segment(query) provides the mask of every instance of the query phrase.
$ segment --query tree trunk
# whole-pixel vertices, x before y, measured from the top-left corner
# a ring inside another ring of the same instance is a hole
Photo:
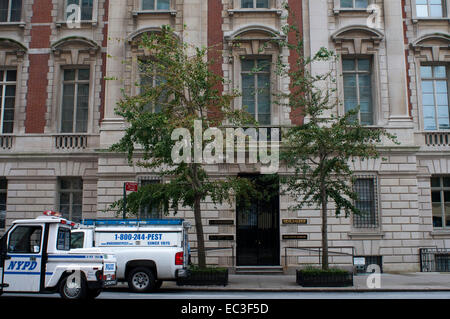
[[[328,237],[327,216],[327,196],[325,187],[322,185],[321,189],[322,213],[322,269],[324,270],[328,270],[329,266],[328,253]]]
[[[205,246],[203,230],[201,211],[200,205],[201,203],[201,198],[202,197],[198,196],[195,198],[194,209],[194,215],[196,231],[197,240],[198,258],[198,264],[200,268],[206,268],[206,263]]]

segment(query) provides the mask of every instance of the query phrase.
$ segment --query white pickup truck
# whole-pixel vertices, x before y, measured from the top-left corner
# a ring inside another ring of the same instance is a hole
[[[45,215],[34,219],[14,221],[12,226],[1,239],[0,246],[0,294],[12,292],[39,293],[50,293],[59,292],[64,299],[79,299],[94,298],[98,296],[103,287],[117,285],[115,256],[102,253],[97,249],[90,249],[71,251],[70,243],[71,229],[75,224],[65,219],[59,217],[58,213],[47,211]]]
[[[159,288],[163,281],[174,281],[180,277],[188,276],[187,268],[189,255],[188,236],[189,223],[179,219],[160,219],[156,220],[86,220],[77,228],[72,230],[72,248],[84,249],[94,247],[100,249],[103,253],[114,254],[117,260],[117,281],[127,282],[130,289],[135,292],[148,292]]]

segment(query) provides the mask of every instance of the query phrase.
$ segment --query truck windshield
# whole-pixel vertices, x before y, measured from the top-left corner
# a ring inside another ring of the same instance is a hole
[[[83,248],[84,240],[84,233],[82,232],[72,232],[71,235],[71,249],[76,249]]]

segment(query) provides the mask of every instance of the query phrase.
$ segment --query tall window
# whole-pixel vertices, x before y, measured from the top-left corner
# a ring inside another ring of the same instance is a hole
[[[61,133],[86,133],[88,128],[89,91],[90,69],[63,69],[63,92],[61,114]]]
[[[16,92],[17,70],[0,70],[0,80],[1,102],[1,119],[0,123],[1,127],[1,132],[4,134],[13,133],[14,125],[14,116],[15,102]]]
[[[93,4],[94,0],[67,0],[66,4],[66,8],[70,9],[69,8],[69,6],[74,5],[78,6],[79,10],[80,10],[81,18],[82,21],[91,21],[93,18]],[[68,13],[65,14],[70,14],[70,12]]]
[[[23,0],[0,0],[0,22],[17,22],[21,21],[22,1]]]
[[[355,181],[354,187],[354,191],[358,194],[358,199],[355,203],[355,207],[359,209],[362,213],[359,215],[354,214],[353,219],[353,226],[356,228],[373,228],[378,227],[378,221],[376,193],[376,178],[360,178]]]
[[[140,60],[139,63],[140,91],[141,95],[145,96],[145,92],[150,88],[156,89],[155,92],[158,91],[159,95],[156,102],[154,101],[157,99],[151,98],[154,99],[145,106],[145,110],[151,112],[156,113],[160,113],[165,103],[167,103],[168,99],[167,95],[163,88],[159,91],[158,88],[161,84],[165,83],[165,79],[157,72],[151,68],[150,64],[146,64],[145,60]]]
[[[443,65],[421,65],[422,93],[422,98],[424,121],[424,130],[437,130],[441,129],[445,130],[450,129],[449,112],[448,80],[448,68]]]
[[[432,208],[433,226],[437,228],[450,228],[450,177],[445,177],[442,176],[438,177],[431,177],[431,186]]]
[[[271,125],[271,96],[270,80],[271,74],[270,70],[271,66],[271,60],[266,58],[254,58],[256,59],[246,58],[241,61],[242,63],[242,102],[243,108],[247,110],[255,119],[261,125]]]
[[[0,179],[0,229],[5,228],[6,222],[7,194],[7,181],[5,178],[1,178],[3,179]]]
[[[373,125],[374,121],[372,94],[372,83],[371,64],[371,60],[367,58],[344,58],[343,63],[344,97],[345,112],[355,109],[359,106],[360,107],[359,120],[362,125]]]
[[[142,10],[169,10],[170,8],[170,0],[141,0],[142,2]]]
[[[443,0],[416,0],[416,13],[418,17],[433,17],[437,18],[446,16],[445,12],[446,8],[445,7],[445,1]]]
[[[162,217],[160,208],[156,206],[153,206],[149,205],[147,206],[141,207],[140,212],[140,218],[143,219],[158,219]],[[143,180],[142,179],[141,184],[143,186],[151,184],[158,184],[162,181],[158,180]]]
[[[340,0],[340,7],[343,8],[353,8],[360,9],[358,8],[364,9],[368,7],[368,0]]]
[[[81,178],[59,178],[59,210],[62,214],[64,218],[76,222],[80,222],[82,218],[82,209],[83,187],[83,182]]]
[[[269,0],[241,0],[241,8],[269,8]]]

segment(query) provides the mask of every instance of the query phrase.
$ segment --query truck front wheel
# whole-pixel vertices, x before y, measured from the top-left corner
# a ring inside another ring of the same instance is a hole
[[[155,289],[156,283],[155,277],[153,273],[149,268],[139,267],[132,270],[131,271],[128,277],[128,284],[130,289],[135,292],[140,293],[148,292]]]
[[[83,276],[75,276],[72,274],[62,279],[59,290],[60,295],[63,299],[72,300],[81,300],[86,298],[87,294],[87,285],[86,281]]]

